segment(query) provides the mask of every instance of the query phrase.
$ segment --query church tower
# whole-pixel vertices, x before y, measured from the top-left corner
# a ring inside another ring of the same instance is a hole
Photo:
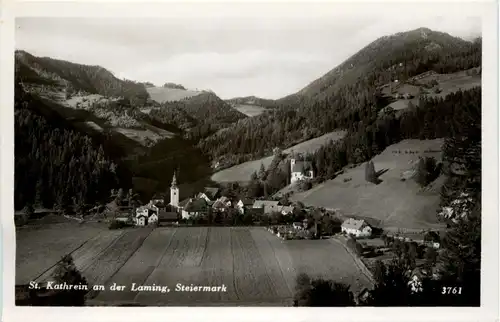
[[[170,205],[174,207],[178,207],[179,205],[179,189],[177,186],[176,177],[175,172],[174,172],[170,190]]]

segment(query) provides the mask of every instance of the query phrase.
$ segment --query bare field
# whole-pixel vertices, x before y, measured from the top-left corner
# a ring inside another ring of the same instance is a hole
[[[296,275],[302,271],[312,276],[330,278],[350,284],[355,293],[370,282],[359,270],[350,254],[340,245],[324,240],[298,241],[282,241],[260,227],[207,227],[173,228],[142,228],[114,231],[93,228],[94,235],[83,227],[67,227],[64,231],[60,226],[56,235],[54,228],[44,235],[36,231],[29,241],[24,234],[18,238],[26,243],[30,242],[40,250],[49,242],[57,241],[61,245],[57,252],[45,252],[43,262],[38,257],[34,263],[24,252],[30,251],[28,247],[18,247],[18,258],[23,258],[24,262],[18,260],[17,270],[27,272],[30,268],[35,276],[42,268],[39,263],[51,268],[70,247],[75,247],[75,236],[83,236],[79,240],[88,241],[72,253],[76,265],[83,273],[90,285],[101,284],[106,286],[107,291],[92,292],[88,305],[110,305],[135,304],[152,306],[157,305],[219,305],[223,306],[240,305],[290,305],[293,297]],[[228,292],[178,292],[174,290],[178,283],[186,285],[219,286],[224,285]],[[132,283],[139,285],[153,285],[168,286],[171,291],[167,293],[130,290]],[[127,286],[125,291],[108,291],[113,283]],[[50,281],[50,270],[36,281]],[[27,283],[29,279],[17,283]]]
[[[390,146],[373,159],[376,171],[388,170],[379,177],[383,181],[378,185],[365,181],[365,163],[349,169],[334,179],[321,184],[308,191],[292,195],[291,199],[309,205],[331,209],[338,209],[347,215],[354,215],[374,218],[380,220],[383,227],[389,228],[393,227],[415,229],[437,228],[441,226],[437,221],[436,211],[440,201],[439,189],[442,184],[442,178],[438,178],[429,189],[422,191],[414,180],[410,179],[404,181],[400,180],[403,174],[411,172],[419,156],[432,156],[439,160],[441,159],[441,152],[442,140],[406,140]],[[352,179],[344,183],[347,178]]]
[[[352,257],[342,247],[327,240],[307,241],[283,241],[268,233],[264,228],[194,227],[192,228],[160,228],[155,230],[131,258],[108,282],[130,286],[132,282],[141,285],[164,285],[170,288],[170,293],[152,292],[100,292],[92,303],[99,305],[108,305],[128,303],[143,305],[269,305],[289,305],[292,300],[296,274],[300,272],[305,272],[313,276],[331,278],[351,284],[354,291],[358,291],[369,283],[368,279],[359,271]],[[187,285],[218,286],[224,284],[227,288],[227,292],[176,292],[175,288],[177,283]]]
[[[250,117],[256,116],[262,114],[265,110],[266,112],[266,108],[260,106],[252,105],[247,105],[239,104],[237,105],[231,106],[240,112]]]
[[[188,98],[198,95],[202,93],[201,91],[186,90],[160,87],[147,87],[146,89],[150,96],[152,100],[161,103],[168,102],[177,101]]]
[[[252,173],[259,171],[261,164],[263,164],[267,169],[270,165],[274,156],[269,156],[256,160],[250,161],[219,171],[212,175],[211,180],[218,182],[245,182],[250,180]],[[313,139],[303,142],[284,150],[285,153],[290,153],[292,150],[297,153],[312,153],[319,149],[322,146],[326,144],[331,140],[335,141],[345,137],[345,131],[334,131]]]
[[[56,264],[65,255],[76,250],[89,240],[99,235],[104,229],[90,225],[81,225],[74,223],[45,225],[38,227],[31,227],[16,229],[16,284],[25,284],[35,280]]]

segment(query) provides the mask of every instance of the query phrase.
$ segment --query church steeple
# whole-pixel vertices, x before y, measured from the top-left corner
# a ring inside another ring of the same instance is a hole
[[[177,183],[175,170],[174,172],[172,181],[171,186],[173,188],[177,187]]]
[[[170,205],[177,207],[179,206],[179,189],[177,186],[176,174],[174,170],[170,191]]]

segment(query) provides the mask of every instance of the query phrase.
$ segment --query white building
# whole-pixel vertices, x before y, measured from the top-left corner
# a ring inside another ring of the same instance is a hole
[[[179,206],[179,189],[177,186],[175,171],[174,173],[170,190],[170,205],[176,208],[180,207]]]
[[[242,198],[236,203],[236,207],[242,215],[243,214],[244,214],[246,209],[251,208],[252,208],[253,204],[254,204],[254,200],[247,198]]]
[[[290,162],[291,164],[291,175],[290,182],[293,183],[303,180],[308,179],[313,179],[314,175],[312,167],[312,163],[308,161],[298,161],[294,158],[292,158]]]
[[[363,220],[358,220],[351,218],[349,218],[342,223],[341,227],[341,231],[347,234],[351,234],[357,237],[367,237],[371,236],[372,232],[372,228]]]

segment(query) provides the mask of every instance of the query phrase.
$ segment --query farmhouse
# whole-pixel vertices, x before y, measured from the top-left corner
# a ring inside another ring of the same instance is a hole
[[[367,237],[371,236],[372,230],[372,228],[363,220],[358,220],[351,218],[349,218],[343,222],[341,226],[341,230],[347,234],[351,234],[357,237]]]
[[[281,209],[281,214],[286,215],[292,214],[294,210],[294,207],[292,206],[282,206]]]
[[[194,216],[199,216],[208,215],[209,209],[209,205],[205,199],[203,198],[197,198],[195,199],[190,199],[182,210],[182,219],[186,219],[190,218]]]
[[[270,214],[274,212],[280,212],[281,208],[279,204],[279,201],[257,200],[256,200],[253,205],[253,208],[263,208],[265,214]]]
[[[236,207],[242,215],[243,214],[244,214],[247,209],[252,207],[254,203],[254,200],[247,198],[242,198],[236,203]]]
[[[196,195],[196,198],[201,198],[205,199],[208,203],[213,203],[217,198],[219,191],[219,189],[217,188],[209,187],[205,187],[204,190],[204,192],[201,192]]]
[[[293,183],[303,180],[308,179],[313,179],[313,174],[312,163],[308,161],[297,161],[293,156],[290,162],[291,164],[291,177],[290,182]]]
[[[136,209],[135,224],[138,226],[144,226],[158,222],[158,210],[152,208],[147,206],[141,206]]]
[[[227,211],[231,206],[231,201],[226,197],[222,197],[218,199],[213,203],[212,207],[214,211],[223,212]]]

